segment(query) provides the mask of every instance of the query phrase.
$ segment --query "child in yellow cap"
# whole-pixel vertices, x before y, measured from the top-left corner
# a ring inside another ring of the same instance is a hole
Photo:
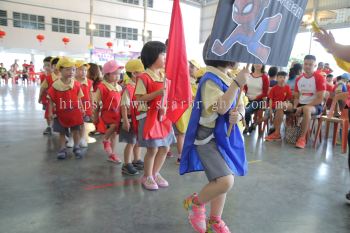
[[[85,123],[91,123],[92,121],[92,100],[93,84],[92,80],[88,79],[87,78],[87,71],[89,67],[89,66],[85,61],[79,60],[77,60],[75,65],[76,67],[76,71],[75,80],[79,82],[81,86],[81,89],[84,95],[81,99],[82,101],[82,109],[83,107],[85,113],[84,120]],[[83,124],[81,128],[80,135],[81,139],[80,146],[85,148],[88,147],[88,135],[86,135],[85,130],[85,124]]]
[[[142,160],[141,161],[140,149],[137,142],[137,132],[136,115],[134,105],[135,99],[134,95],[137,77],[144,71],[144,67],[140,59],[129,60],[125,66],[126,74],[129,78],[127,83],[122,93],[121,102],[122,128],[120,129],[119,142],[127,143],[124,150],[124,164],[122,168],[122,173],[128,175],[134,175],[139,174],[138,170],[143,170],[144,164]]]
[[[83,123],[83,113],[80,107],[81,105],[81,98],[83,95],[79,82],[74,80],[75,72],[75,62],[71,59],[66,57],[62,57],[57,64],[57,68],[61,74],[61,78],[54,82],[48,91],[48,97],[50,102],[49,107],[49,119],[53,118],[53,109],[55,109],[55,116],[53,120],[53,130],[59,133],[59,143],[60,149],[57,155],[57,159],[66,159],[67,157],[66,141],[65,136],[70,130],[73,136],[74,142],[74,146],[73,151],[77,159],[81,159],[83,155],[79,145],[80,141],[80,128]]]

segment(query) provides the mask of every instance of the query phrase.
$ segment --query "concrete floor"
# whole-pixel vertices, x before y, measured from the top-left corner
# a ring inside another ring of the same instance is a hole
[[[201,173],[179,176],[175,159],[168,159],[162,173],[170,181],[171,187],[155,192],[149,192],[142,189],[138,179],[121,176],[121,167],[107,162],[100,143],[90,144],[85,158],[81,160],[70,159],[63,161],[56,161],[57,136],[46,137],[42,135],[45,125],[41,106],[36,103],[38,92],[38,86],[7,86],[1,85],[0,93],[0,233],[97,233],[129,233],[133,232],[148,233],[154,232],[165,233],[189,233],[193,232],[186,219],[186,214],[182,207],[182,199],[194,191],[199,191],[206,181],[205,175]],[[346,205],[344,195],[349,190],[350,182],[345,155],[341,154],[339,146],[333,150],[330,144],[324,143],[316,150],[311,149],[297,150],[293,146],[277,143],[266,143],[256,135],[246,136],[247,155],[250,163],[248,176],[236,178],[234,189],[229,194],[223,218],[234,233],[350,233],[350,206]],[[118,151],[121,155],[124,145],[118,145]]]

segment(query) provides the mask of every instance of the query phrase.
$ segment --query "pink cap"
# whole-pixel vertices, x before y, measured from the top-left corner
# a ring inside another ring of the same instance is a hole
[[[103,74],[112,73],[118,70],[118,69],[122,69],[124,68],[123,66],[119,66],[115,60],[111,60],[111,61],[106,62],[103,67]]]

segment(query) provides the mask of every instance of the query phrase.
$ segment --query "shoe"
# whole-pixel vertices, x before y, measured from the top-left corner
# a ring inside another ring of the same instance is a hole
[[[220,220],[219,222],[211,220],[209,220],[208,223],[206,232],[209,233],[231,233],[229,229],[224,222],[225,221]]]
[[[141,180],[142,186],[146,189],[151,191],[158,190],[159,188],[157,184],[152,176],[147,177],[143,176]]]
[[[251,133],[254,131],[255,131],[256,127],[256,126],[257,125],[253,124],[249,127],[248,132]]]
[[[144,168],[144,162],[141,160],[136,160],[138,161],[133,161],[132,164],[137,170],[143,170]]]
[[[76,159],[80,159],[84,156],[83,155],[82,151],[79,146],[77,148],[76,146],[73,150],[74,155],[75,153],[75,157]]]
[[[88,144],[86,140],[85,139],[81,139],[80,144],[79,144],[81,148],[87,148],[88,146]]]
[[[52,135],[52,131],[51,127],[48,126],[43,132],[43,135]]]
[[[138,175],[139,173],[137,169],[130,163],[126,164],[125,163],[122,167],[122,174],[133,176],[134,175]]]
[[[194,194],[186,198],[183,203],[184,207],[188,212],[188,219],[191,225],[196,232],[202,233],[206,233],[206,214],[205,205],[197,205],[193,203],[193,199],[198,195],[194,193]]]
[[[249,129],[250,128],[246,127],[243,132],[243,134],[247,134],[249,130]]]
[[[297,147],[295,148],[304,149],[306,144],[306,139],[303,137],[299,137],[297,141],[295,146]]]
[[[68,140],[66,137],[67,141],[66,144],[67,148],[73,148],[74,144],[74,141],[72,136],[70,136],[69,138],[68,136]]]
[[[346,195],[346,200],[347,204],[349,204],[350,206],[350,190]]]
[[[180,165],[181,161],[181,158],[177,158],[176,164],[179,165]]]
[[[57,153],[57,159],[59,160],[63,160],[67,158],[67,153],[66,148],[62,149]]]
[[[112,151],[111,142],[106,140],[103,140],[103,145],[104,149],[107,154],[112,154]]]
[[[173,158],[174,156],[174,155],[170,150],[167,154],[167,158]]]
[[[118,164],[121,164],[121,160],[119,158],[116,154],[112,153],[113,154],[110,154],[107,160],[107,161]]]
[[[268,141],[280,141],[281,139],[281,135],[277,133],[276,134],[275,132],[265,137],[265,140]]]
[[[168,181],[163,178],[159,173],[158,173],[154,175],[154,179],[158,186],[162,188],[165,188],[169,186],[169,185]]]
[[[87,143],[91,144],[89,143],[95,143],[96,141],[96,139],[92,137],[88,136],[87,141]]]
[[[274,128],[270,128],[268,132],[268,136],[269,135],[275,132],[275,129]]]

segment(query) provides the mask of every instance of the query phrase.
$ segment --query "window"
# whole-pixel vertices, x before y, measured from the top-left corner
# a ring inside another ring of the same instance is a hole
[[[65,19],[57,18],[52,18],[52,31],[57,32],[69,33],[74,34],[79,34],[80,29],[79,26],[79,21]]]
[[[117,0],[120,2],[126,3],[130,4],[139,5],[139,2],[141,1],[137,0]]]
[[[148,0],[148,7],[153,8],[153,0]]]
[[[32,29],[45,30],[45,17],[36,15],[28,14],[23,13],[13,12],[13,26],[15,27]]]
[[[117,26],[116,29],[116,37],[117,39],[134,40],[138,41],[138,29],[133,28],[121,27]]]
[[[95,28],[97,29],[93,30],[93,36],[100,37],[110,37],[111,31],[111,27],[110,25],[100,24],[93,24],[97,27]],[[86,23],[86,35],[90,36],[91,30],[89,28],[89,23]]]
[[[0,11],[0,25],[3,26],[8,26],[7,21],[7,11],[1,10]]]

